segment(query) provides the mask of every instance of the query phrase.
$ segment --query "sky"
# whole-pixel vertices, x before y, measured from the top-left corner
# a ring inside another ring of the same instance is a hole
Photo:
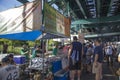
[[[0,12],[8,9],[16,7],[22,5],[19,1],[15,0],[0,0]],[[27,0],[31,2],[32,1],[34,0]]]

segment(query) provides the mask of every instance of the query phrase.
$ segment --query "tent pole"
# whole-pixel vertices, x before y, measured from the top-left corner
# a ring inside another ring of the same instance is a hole
[[[41,43],[42,53],[43,62],[42,65],[43,69],[41,70],[43,70],[42,73],[42,80],[46,79],[45,78],[44,73],[44,41],[45,40],[41,39]]]
[[[46,39],[46,48],[45,46],[46,53],[48,53],[48,49],[49,43],[48,39]]]
[[[42,80],[46,79],[45,78],[44,71],[44,39],[43,38],[45,29],[44,31],[44,12],[45,0],[42,0],[42,16],[43,14],[42,19],[42,24],[41,28],[42,36],[41,42],[42,46],[41,44],[42,50],[42,55],[43,61],[42,66],[43,64],[42,68],[43,68]]]

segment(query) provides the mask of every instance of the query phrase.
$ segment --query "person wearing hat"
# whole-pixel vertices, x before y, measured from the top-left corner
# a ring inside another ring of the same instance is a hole
[[[8,56],[9,60],[9,64],[11,64],[15,65],[15,63],[13,59],[14,54],[13,56],[13,54],[9,54]]]
[[[18,80],[19,78],[19,70],[15,65],[9,64],[9,59],[7,55],[6,57],[2,59],[2,67],[0,69],[0,80]]]
[[[8,56],[6,56],[2,59],[1,64],[2,62],[2,67],[3,67],[9,64],[9,60]]]

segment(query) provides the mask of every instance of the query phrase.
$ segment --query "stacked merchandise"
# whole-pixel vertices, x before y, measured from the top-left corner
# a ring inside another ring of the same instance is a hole
[[[44,58],[33,58],[30,62],[29,68],[34,69],[43,70],[43,65],[46,69],[47,66],[48,68],[48,63],[49,63],[47,59],[47,58],[42,59]],[[43,64],[43,63],[44,63],[45,64]]]
[[[38,70],[38,71],[34,73],[34,77],[37,77],[38,75],[38,72],[40,72],[39,75],[43,76],[42,75],[43,71],[45,75],[45,80],[64,80],[68,80],[68,71],[64,70],[62,64],[64,61],[62,61],[62,59],[66,60],[64,59],[66,58],[53,56],[51,57],[47,57],[46,59],[46,56],[43,60],[43,58],[34,58],[31,60],[28,68],[31,69]],[[44,65],[44,70],[43,67],[43,63]],[[54,79],[53,78],[54,75]]]
[[[43,58],[45,59],[37,57],[35,58],[34,58],[31,60],[28,68],[30,68],[28,69],[32,71],[30,73],[34,74],[33,75],[31,78],[35,80],[40,80],[42,77],[43,79],[42,74],[43,76],[44,74],[44,78],[48,80],[49,78],[49,80],[53,80],[52,77],[53,76],[51,70],[50,72],[51,66],[50,62],[48,58]]]

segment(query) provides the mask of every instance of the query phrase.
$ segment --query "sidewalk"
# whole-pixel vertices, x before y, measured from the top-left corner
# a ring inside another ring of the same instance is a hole
[[[117,78],[114,72],[112,67],[108,66],[107,67],[107,63],[103,63],[103,80],[118,80],[118,76]],[[89,74],[88,74],[84,72],[82,72],[81,79],[82,80],[95,80],[95,75],[91,73]]]

